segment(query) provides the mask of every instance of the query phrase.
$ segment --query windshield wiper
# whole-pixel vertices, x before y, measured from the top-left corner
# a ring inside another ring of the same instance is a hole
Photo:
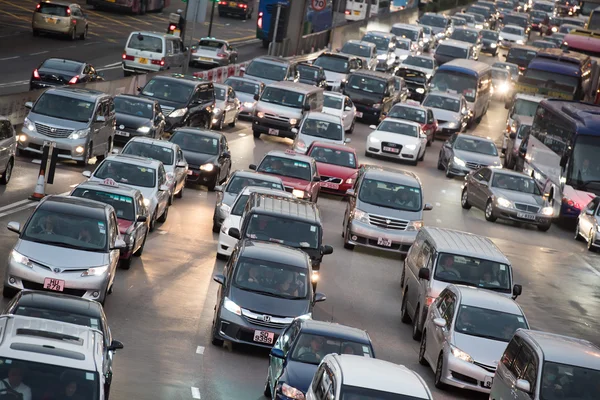
[[[578,182],[577,184],[578,188],[585,189],[583,188],[587,188],[588,185],[593,184],[600,184],[600,180],[591,180],[583,182]]]
[[[37,241],[40,243],[61,247],[75,249],[84,251],[88,251],[95,252],[102,251],[102,249],[94,249],[86,247],[74,245],[62,242],[56,241]]]
[[[498,341],[507,342],[504,339],[496,337],[496,336],[481,334],[472,333],[468,332],[460,331],[460,333],[465,334],[472,336],[488,339]]]
[[[242,289],[242,290],[251,292],[268,296],[272,297],[287,298],[285,297],[272,292],[268,291],[261,290],[257,289],[253,289],[245,287],[241,287],[239,285],[238,288]]]

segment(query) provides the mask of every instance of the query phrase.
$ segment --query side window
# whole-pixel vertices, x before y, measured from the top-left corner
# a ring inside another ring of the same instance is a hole
[[[533,398],[533,393],[537,392],[535,389],[536,385],[538,369],[538,360],[536,355],[532,351],[532,356],[529,362],[526,367],[525,372],[522,378],[526,380],[530,383],[531,390],[530,397]]]
[[[116,239],[119,237],[118,226],[117,220],[113,212],[110,216],[110,225],[111,225],[108,230],[109,240],[109,242],[111,246],[115,244]]]
[[[455,312],[456,306],[456,297],[454,293],[449,291],[449,295],[448,295],[446,307],[442,315],[442,316],[446,321],[447,325],[447,329],[450,329]]]
[[[146,208],[146,207],[143,202],[143,196],[138,196],[137,201],[136,199],[137,204],[137,208],[139,213],[139,215],[147,215]]]
[[[416,265],[418,269],[419,268],[425,267],[428,261],[430,256],[431,250],[429,243],[425,242],[424,241],[421,251],[418,256]]]
[[[589,210],[595,210],[597,207],[600,200],[600,197],[596,197],[587,205],[586,209]],[[1,128],[0,129],[0,139],[2,139],[2,135]]]
[[[181,47],[178,42],[174,41],[172,41],[173,49],[174,54],[178,54],[181,53]]]
[[[88,64],[84,67],[83,74],[87,75],[90,74],[90,70],[91,68],[89,64]]]
[[[173,41],[172,40],[168,40],[166,41],[167,49],[167,54],[170,55],[174,53],[173,45]]]
[[[512,371],[512,366],[516,356],[520,350],[521,344],[521,340],[518,336],[514,336],[508,345],[502,357],[501,362],[506,368]]]
[[[428,123],[433,123],[434,119],[434,116],[432,111],[430,110],[428,110]]]
[[[567,123],[558,115],[549,112],[542,107],[538,107],[531,131],[533,135],[556,153],[560,157],[562,157],[569,143],[571,130]]]
[[[312,383],[312,388],[313,392],[317,395],[318,392],[324,375],[325,373],[325,368],[326,364],[321,364],[316,372],[314,376],[315,376]]]
[[[444,315],[445,312],[448,306],[448,299],[451,293],[448,289],[444,289],[440,295],[439,296],[437,302],[437,307],[436,307],[440,315]]]
[[[488,93],[490,92],[491,84],[492,84],[491,77],[491,73],[490,73],[481,78],[479,85],[479,91],[482,93]]]
[[[5,139],[11,136],[10,122],[6,121],[0,121],[0,140]]]
[[[458,134],[454,134],[454,136],[453,134],[449,140],[450,144],[454,144],[454,143],[456,140],[458,136]]]
[[[523,378],[525,374],[526,366],[531,362],[533,358],[533,354],[531,350],[525,342],[522,346],[520,351],[515,358],[513,365],[512,370],[517,378]]]
[[[491,178],[491,170],[487,168],[482,168],[480,171],[482,177],[485,182],[489,182]]]
[[[158,177],[158,185],[160,186],[165,184],[166,182],[164,166],[163,168],[162,164],[159,168]]]
[[[331,392],[332,381],[329,369],[326,365],[323,371],[323,373],[319,380],[318,384],[315,390],[316,400],[325,400],[329,399],[329,395]]]

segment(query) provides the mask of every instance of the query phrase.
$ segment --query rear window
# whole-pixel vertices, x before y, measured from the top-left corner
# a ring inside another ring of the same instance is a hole
[[[224,43],[211,40],[202,40],[198,42],[198,47],[212,48],[217,49],[223,47],[223,44]]]
[[[149,51],[158,53],[162,53],[163,47],[162,39],[158,37],[153,36],[149,36],[141,34],[131,36],[128,43],[127,48],[144,51]]]
[[[39,8],[37,8],[37,12],[44,14],[52,15],[54,16],[65,17],[69,16],[69,8],[66,6],[54,4],[42,3],[38,4]]]
[[[65,60],[48,59],[42,64],[41,68],[57,70],[67,72],[78,73],[82,69],[82,65],[83,64]]]

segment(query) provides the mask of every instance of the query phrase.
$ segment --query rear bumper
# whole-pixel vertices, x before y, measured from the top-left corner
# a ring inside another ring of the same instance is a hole
[[[296,137],[296,133],[292,132],[291,130],[293,127],[288,123],[271,120],[263,119],[259,119],[255,117],[253,123],[252,127],[253,131],[262,134],[268,134],[274,136],[283,137],[293,139]],[[269,129],[274,129],[278,131],[278,134],[269,133]]]
[[[132,73],[137,73],[144,74],[150,72],[157,72],[165,70],[165,68],[157,65],[149,64],[140,64],[136,62],[132,61],[123,61],[122,66],[123,70]]]
[[[246,8],[232,7],[220,5],[219,4],[218,9],[219,13],[243,16],[249,14],[252,10],[250,7]]]

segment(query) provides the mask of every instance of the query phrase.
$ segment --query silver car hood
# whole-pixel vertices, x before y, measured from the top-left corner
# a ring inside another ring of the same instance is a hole
[[[275,80],[267,79],[249,74],[245,73],[244,72],[244,77],[249,78],[251,78],[255,80],[263,83],[266,85],[267,85],[274,83],[279,82],[281,81]]]
[[[496,367],[508,344],[507,342],[500,341],[454,332],[453,335],[453,344],[457,347],[471,356],[475,362]]]
[[[460,119],[460,114],[457,112],[436,108],[430,108],[432,111],[436,120],[443,121],[447,121],[458,122]]]
[[[249,93],[241,92],[237,91],[239,92],[236,92],[236,95],[239,101],[243,103],[244,102],[249,102],[253,103],[255,102],[254,95]]]
[[[320,142],[336,144],[342,144],[345,142],[342,140],[336,140],[325,138],[313,136],[301,133],[299,133],[298,136],[298,140],[302,140],[305,144],[307,148],[311,146],[312,143],[316,141]]]
[[[390,218],[408,220],[408,221],[415,220],[422,220],[422,210],[414,211],[399,210],[390,208],[382,207],[361,201],[360,199],[357,199],[357,203],[356,208],[357,208],[367,213]]]
[[[84,122],[76,121],[65,119],[57,118],[45,115],[35,113],[31,111],[27,117],[31,122],[44,124],[56,127],[68,129],[78,130],[87,128],[89,125],[89,121]]]
[[[491,190],[494,194],[499,197],[503,197],[510,201],[519,203],[537,205],[541,207],[544,203],[543,197],[538,195],[531,194],[510,190],[503,189],[492,187]]]
[[[55,246],[19,239],[14,248],[18,252],[35,262],[51,268],[70,269],[85,269],[107,265],[109,261],[109,256],[108,252],[97,252],[78,250]]]
[[[227,204],[225,205],[231,206],[234,202],[238,195],[238,194],[233,193],[229,192],[223,192],[223,196],[222,203]]]
[[[336,72],[324,70],[327,82],[338,82],[344,80],[347,76],[347,74]]]
[[[467,162],[471,162],[484,165],[500,165],[500,158],[497,156],[488,155],[477,153],[454,149],[454,155],[463,160]]]

